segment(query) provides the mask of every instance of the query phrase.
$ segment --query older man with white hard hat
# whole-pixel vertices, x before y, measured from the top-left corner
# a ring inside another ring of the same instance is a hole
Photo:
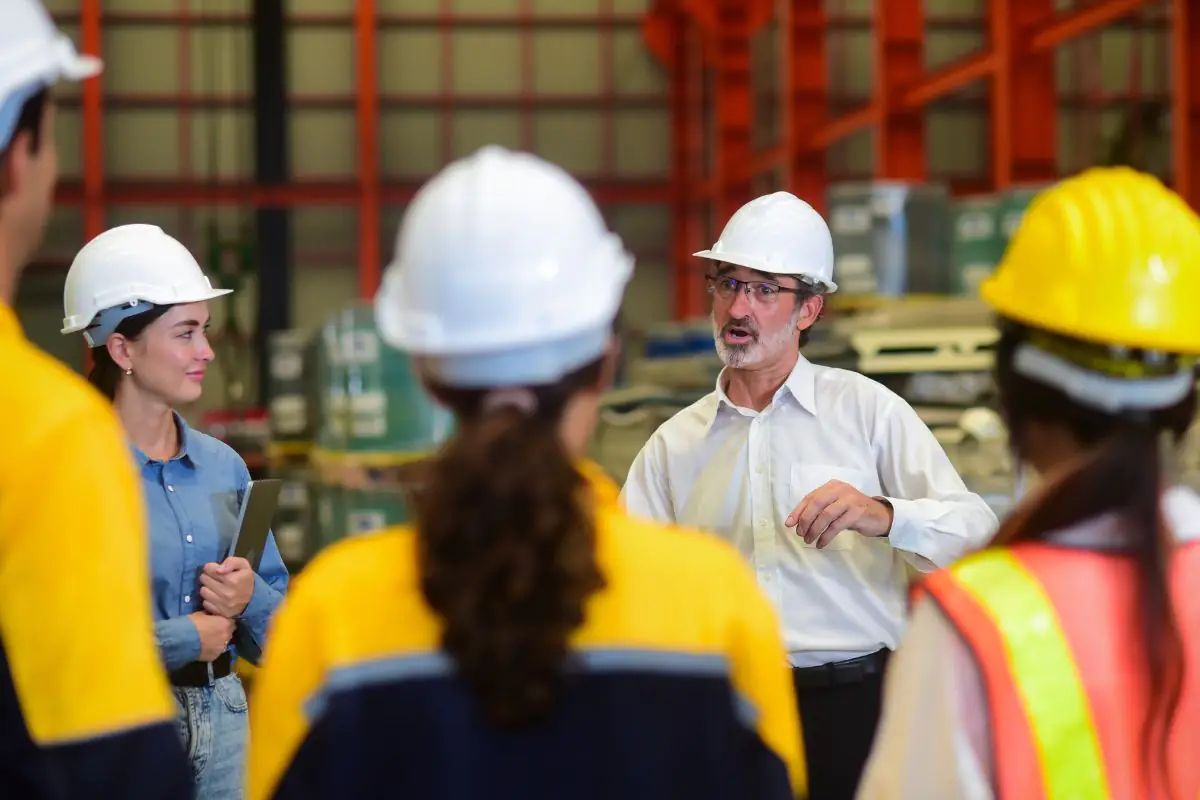
[[[995,531],[997,518],[980,497],[968,491],[930,430],[902,398],[861,374],[812,364],[799,352],[824,306],[825,295],[834,291],[832,240],[826,223],[810,205],[784,191],[754,199],[735,213],[712,248],[695,254],[712,262],[706,278],[713,301],[712,321],[717,350],[725,365],[713,391],[659,427],[635,459],[622,494],[629,511],[658,519],[706,528],[732,541],[755,568],[759,582],[780,612],[798,694],[814,800],[852,797],[871,745],[880,709],[883,669],[900,636],[905,615],[908,567],[930,572],[985,542]]]
[[[0,603],[0,798],[84,798],[133,800],[190,796],[190,776],[173,718],[175,708],[159,661],[151,626],[146,530],[141,496],[121,430],[109,404],[77,376],[29,343],[11,306],[21,272],[39,247],[52,207],[57,175],[53,84],[96,75],[102,67],[97,59],[79,55],[37,0],[1,0],[0,5],[0,409]]]

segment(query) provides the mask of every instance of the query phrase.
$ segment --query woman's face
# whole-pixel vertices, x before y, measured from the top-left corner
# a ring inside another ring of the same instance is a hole
[[[132,374],[125,379],[134,381],[140,389],[161,398],[170,405],[183,405],[197,400],[202,395],[202,384],[207,366],[214,359],[214,353],[208,341],[206,331],[210,318],[206,302],[174,306],[147,327],[136,340],[125,342]]]

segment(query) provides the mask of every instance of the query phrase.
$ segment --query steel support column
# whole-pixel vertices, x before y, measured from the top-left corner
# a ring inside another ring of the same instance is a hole
[[[828,117],[829,91],[826,43],[826,21],[823,0],[782,0],[780,28],[784,43],[781,54],[782,82],[781,98],[783,107],[781,136],[785,154],[784,187],[824,213],[825,197],[828,180],[824,151],[796,147],[798,143],[804,142],[811,133],[824,125]]]
[[[356,0],[355,14],[356,93],[358,155],[358,183],[361,194],[358,200],[359,252],[359,296],[365,300],[373,297],[379,284],[382,263],[381,248],[381,192],[380,161],[378,149],[379,133],[379,107],[376,8],[375,0]]]
[[[1172,23],[1173,149],[1174,188],[1195,208],[1200,210],[1200,11],[1194,0],[1173,0],[1171,11],[1173,16]]]
[[[887,180],[922,181],[926,176],[924,109],[905,106],[904,91],[920,81],[924,74],[924,24],[922,0],[875,0],[875,95],[879,124],[875,139],[876,158],[875,173],[879,178]]]
[[[1055,78],[1054,53],[1048,50],[1035,51],[1028,47],[1026,36],[1039,22],[1053,17],[1055,0],[992,0],[989,21],[989,27],[995,69],[991,88],[992,174],[995,190],[1003,190],[1015,183],[1052,181],[1057,175],[1058,113]]]
[[[745,0],[720,0],[717,25],[714,34],[716,41],[715,57],[717,130],[716,135],[716,178],[718,189],[716,209],[718,227],[722,226],[737,209],[751,198],[751,183],[748,168],[751,157],[751,128],[753,117],[750,64],[750,11]]]
[[[104,173],[105,169],[102,74],[82,83],[82,128],[83,148],[82,159],[84,200],[83,205],[84,240],[88,241],[103,232],[106,226]],[[82,51],[102,58],[102,0],[81,0],[80,32]]]
[[[255,176],[258,186],[285,187],[290,179],[286,34],[284,0],[255,0],[252,17],[255,161]],[[292,283],[292,240],[291,211],[284,206],[257,207],[255,212],[256,248],[258,276],[256,342],[259,376],[258,385],[261,400],[270,384],[270,363],[269,344],[271,333],[291,327]]]

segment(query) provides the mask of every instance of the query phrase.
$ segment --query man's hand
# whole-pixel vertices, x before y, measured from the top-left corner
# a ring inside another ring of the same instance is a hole
[[[253,593],[255,574],[246,558],[230,557],[220,564],[212,563],[206,564],[200,577],[201,588],[200,593],[204,608],[208,613],[232,619],[241,614],[249,603]]]
[[[226,650],[233,635],[236,625],[233,620],[203,612],[195,612],[187,616],[195,626],[199,634],[201,647],[200,660],[204,662],[212,662]]]
[[[789,515],[785,522],[788,527],[795,527],[806,543],[815,544],[818,549],[826,547],[841,531],[853,529],[865,536],[874,537],[886,536],[891,529],[893,514],[891,507],[882,501],[864,494],[854,487],[840,480],[831,480],[807,495]]]

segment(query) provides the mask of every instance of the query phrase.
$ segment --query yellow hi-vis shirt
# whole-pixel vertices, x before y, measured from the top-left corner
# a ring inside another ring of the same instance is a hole
[[[776,616],[737,553],[713,536],[632,519],[617,506],[617,488],[590,465],[586,469],[597,502],[597,558],[608,585],[588,602],[585,624],[575,633],[564,691],[549,718],[534,728],[513,732],[486,726],[470,691],[439,646],[440,624],[420,594],[415,533],[404,526],[346,540],[326,549],[301,573],[277,615],[251,700],[249,799],[314,797],[359,798],[408,797],[435,800],[511,797],[526,800],[669,800],[757,800],[803,796],[806,780],[793,686]]]
[[[158,798],[191,796],[191,774],[173,723],[175,709],[153,637],[146,530],[140,491],[119,422],[106,400],[67,368],[26,341],[12,310],[0,301],[0,797]]]

